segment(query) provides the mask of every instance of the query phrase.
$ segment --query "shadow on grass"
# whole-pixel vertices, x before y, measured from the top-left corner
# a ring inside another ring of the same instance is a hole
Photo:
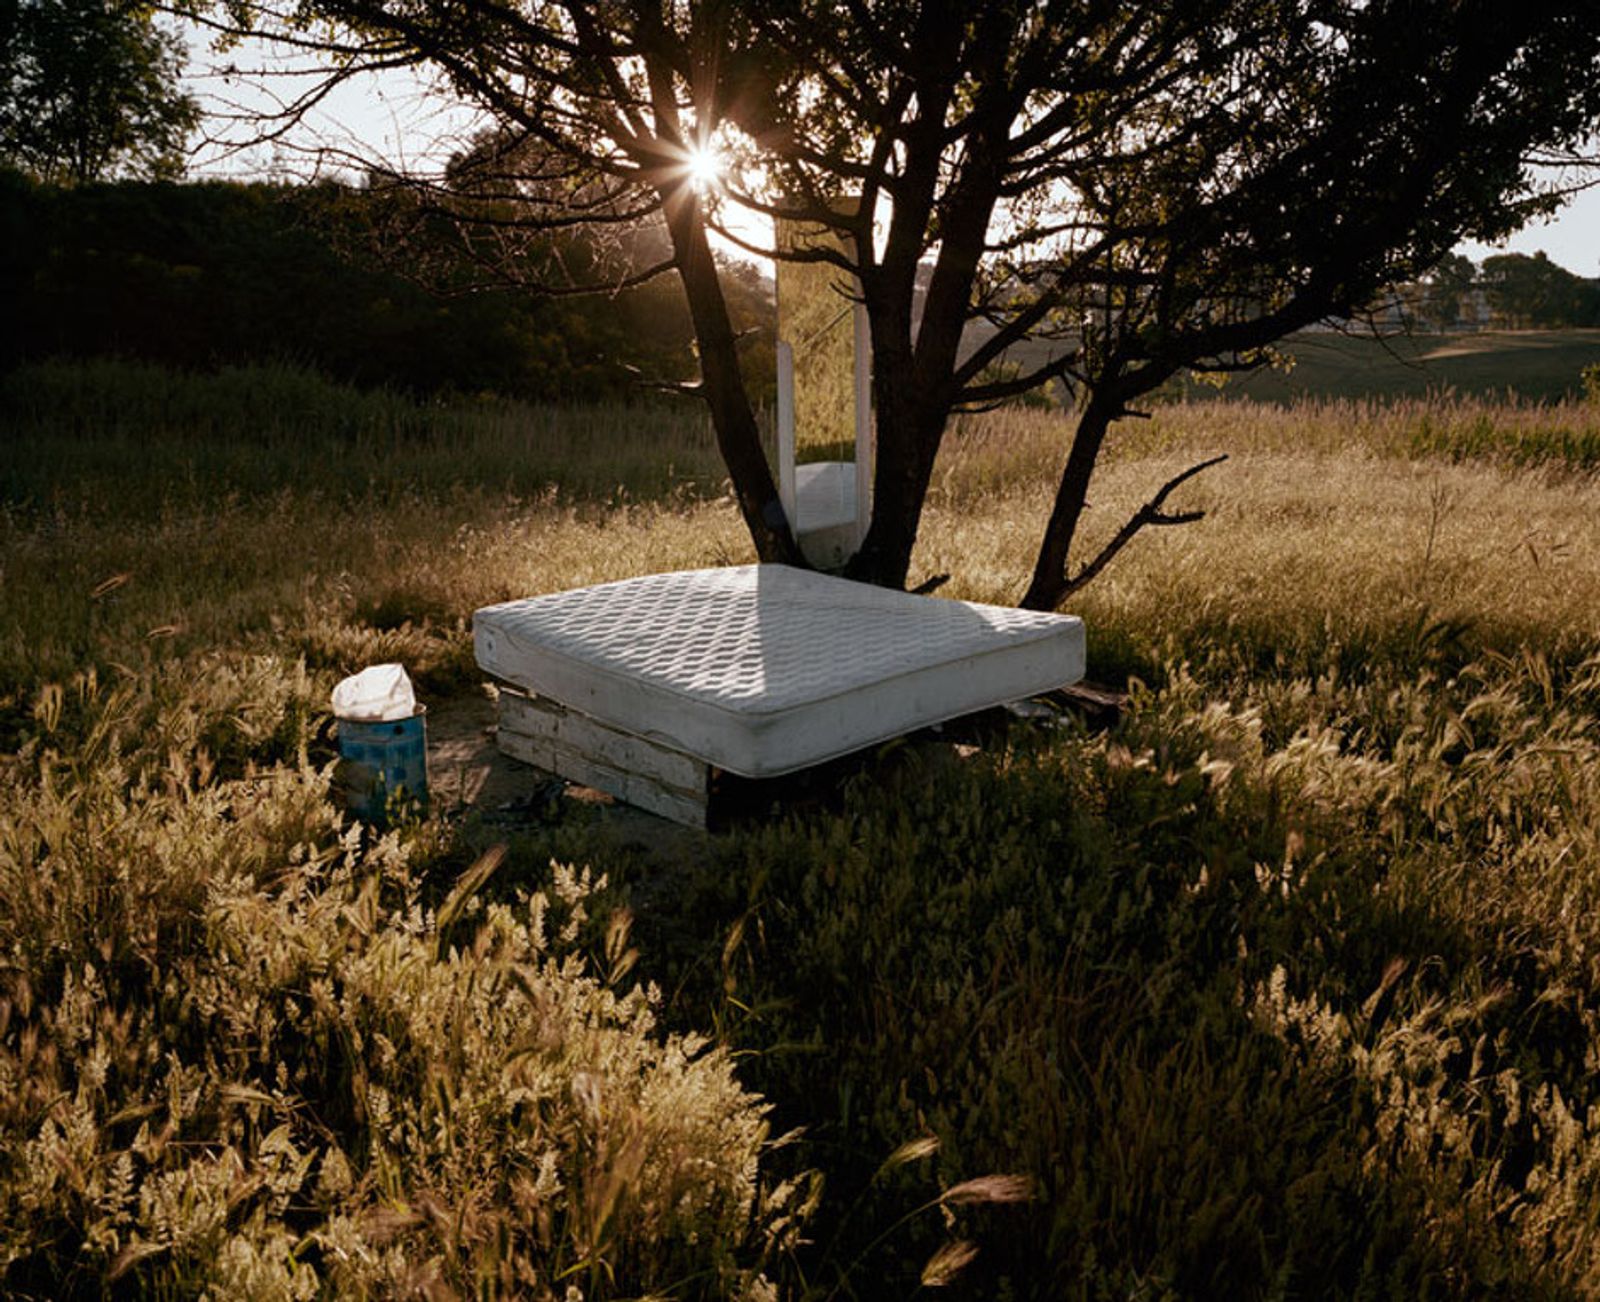
[[[1573,1281],[1574,1262],[1532,1232],[1567,1188],[1566,1158],[1519,1099],[1545,1082],[1587,1092],[1562,1055],[1595,1030],[1583,1020],[1532,1030],[1552,973],[1488,942],[1480,925],[1426,887],[1447,847],[1394,844],[1391,830],[1306,816],[1290,790],[1224,788],[1194,745],[1147,746],[1162,731],[1135,723],[1116,734],[1020,738],[965,761],[939,750],[906,748],[893,764],[848,781],[841,809],[744,827],[709,847],[703,865],[651,896],[637,930],[646,974],[670,992],[665,1016],[677,1025],[714,1028],[742,1054],[741,1076],[774,1104],[774,1132],[804,1127],[803,1142],[773,1155],[774,1175],[820,1168],[828,1191],[792,1282],[800,1294],[889,1297],[913,1293],[925,1264],[952,1237],[981,1247],[956,1288],[972,1296],[1460,1296],[1491,1289],[1558,1294]],[[899,1221],[959,1183],[998,1172],[1026,1175],[1036,1196],[1023,1207],[939,1207]],[[886,1156],[919,1136],[938,1141],[926,1160],[882,1169]],[[1516,1059],[1517,1081],[1493,1076]]]

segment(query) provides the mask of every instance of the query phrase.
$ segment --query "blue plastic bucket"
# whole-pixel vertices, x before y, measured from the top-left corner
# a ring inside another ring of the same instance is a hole
[[[414,802],[425,807],[428,796],[425,715],[426,707],[421,705],[410,718],[377,722],[337,719],[340,755],[344,762],[341,769],[349,811],[365,822],[383,824],[396,802]]]

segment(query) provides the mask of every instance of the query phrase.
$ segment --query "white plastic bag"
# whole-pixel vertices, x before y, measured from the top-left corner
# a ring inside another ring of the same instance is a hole
[[[412,684],[403,666],[395,663],[372,666],[340,682],[332,692],[332,709],[337,718],[363,722],[383,722],[409,718],[416,713],[416,702]]]

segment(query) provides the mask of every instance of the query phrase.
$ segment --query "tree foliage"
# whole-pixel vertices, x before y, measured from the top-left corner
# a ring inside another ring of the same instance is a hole
[[[1429,326],[1445,331],[1455,326],[1462,314],[1462,298],[1471,293],[1477,281],[1477,267],[1464,255],[1449,253],[1427,273],[1414,296],[1418,305],[1417,313]]]
[[[1060,381],[1078,407],[1024,605],[1056,607],[1135,533],[1125,529],[1090,557],[1075,555],[1093,467],[1113,426],[1146,394],[1183,369],[1234,370],[1260,364],[1274,340],[1323,317],[1355,313],[1383,287],[1416,277],[1467,235],[1492,239],[1557,202],[1528,169],[1530,158],[1568,159],[1600,117],[1600,10],[1585,0],[1543,0],[1510,8],[1493,0],[1199,0],[1181,5],[1016,0],[973,6],[946,0],[707,0],[418,5],[391,0],[322,0],[289,8],[231,4],[213,21],[262,29],[336,56],[330,77],[414,62],[494,120],[500,145],[474,159],[472,194],[515,206],[519,221],[598,227],[656,219],[671,237],[667,258],[632,272],[676,271],[696,330],[702,385],[746,521],[764,559],[800,559],[765,459],[708,232],[717,230],[765,255],[826,260],[857,279],[871,324],[877,443],[872,527],[848,572],[879,583],[904,584],[936,456],[951,413]],[[819,224],[852,241],[852,249],[772,250],[751,222],[780,215]],[[694,155],[714,147],[726,160],[720,186],[695,181]],[[1138,524],[1172,523],[1156,496]]]
[[[199,371],[241,362],[282,361],[312,367],[335,380],[420,394],[489,392],[523,400],[572,402],[623,398],[637,394],[637,371],[683,375],[693,369],[692,332],[680,297],[664,280],[607,298],[548,300],[509,290],[464,292],[481,278],[449,228],[422,222],[408,193],[334,184],[295,186],[217,182],[181,185],[131,181],[71,187],[45,186],[14,175],[0,179],[0,368],[53,356],[115,356]],[[760,286],[736,275],[728,283],[733,319],[771,346],[771,305]],[[582,268],[594,260],[577,238],[554,233],[524,243],[528,264]],[[402,232],[406,235],[391,257],[378,252]]]
[[[1493,311],[1512,327],[1563,327],[1600,325],[1600,283],[1584,280],[1549,259],[1542,250],[1531,256],[1515,252],[1492,255],[1483,260],[1481,282]]]
[[[10,0],[0,10],[0,161],[55,183],[85,183],[119,172],[148,177],[173,177],[183,170],[183,147],[200,116],[196,100],[179,89],[184,49],[180,36],[154,25],[153,6],[108,0]]]
[[[1388,301],[1380,305],[1387,315],[1411,326],[1446,332],[1457,328],[1538,329],[1594,328],[1600,325],[1600,280],[1583,278],[1551,260],[1543,250],[1530,255],[1518,252],[1491,254],[1479,266],[1461,254],[1448,254],[1418,281],[1396,286]]]

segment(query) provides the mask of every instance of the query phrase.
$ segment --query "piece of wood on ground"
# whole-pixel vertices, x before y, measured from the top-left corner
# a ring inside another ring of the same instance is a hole
[[[698,829],[706,826],[711,767],[705,762],[645,738],[608,726],[547,699],[500,689],[497,743],[504,754],[672,820]]]
[[[1128,699],[1128,693],[1081,681],[1074,684],[1066,685],[1045,694],[1046,698],[1076,712],[1091,729],[1108,729],[1116,726],[1125,712]]]

